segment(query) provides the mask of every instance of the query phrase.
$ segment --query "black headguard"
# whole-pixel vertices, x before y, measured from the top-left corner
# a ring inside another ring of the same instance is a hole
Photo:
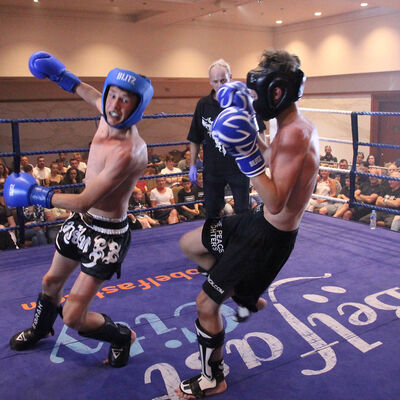
[[[258,97],[253,103],[254,109],[265,121],[276,117],[281,112],[302,97],[306,78],[303,72],[299,69],[293,72],[292,71],[286,72],[282,71],[270,66],[266,68],[259,68],[249,71],[247,75],[247,87],[256,91]],[[282,91],[282,96],[275,105],[273,99],[274,88],[279,87]]]

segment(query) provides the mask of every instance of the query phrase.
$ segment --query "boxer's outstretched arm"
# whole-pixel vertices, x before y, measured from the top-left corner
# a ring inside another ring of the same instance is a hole
[[[98,90],[84,82],[81,82],[76,88],[76,94],[77,94],[84,100],[88,103],[94,106],[98,109],[99,112],[102,112],[102,96],[100,92]]]

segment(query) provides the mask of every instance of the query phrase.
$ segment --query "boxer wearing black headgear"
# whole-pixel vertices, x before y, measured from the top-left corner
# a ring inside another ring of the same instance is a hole
[[[202,369],[200,374],[182,381],[176,392],[179,398],[189,399],[220,394],[227,390],[227,381],[224,375],[223,351],[224,347],[224,327],[221,309],[224,302],[231,297],[238,305],[238,311],[235,319],[240,322],[247,320],[252,312],[257,312],[266,306],[266,302],[261,296],[271,284],[287,261],[294,247],[299,226],[315,185],[319,166],[319,150],[318,133],[313,123],[303,116],[295,101],[299,98],[303,75],[299,69],[299,58],[282,51],[265,53],[258,69],[249,76],[254,78],[252,88],[257,90],[259,97],[259,111],[268,119],[276,115],[278,130],[269,147],[260,137],[252,118],[251,102],[245,89],[238,83],[231,83],[220,91],[220,104],[228,107],[212,123],[212,135],[236,161],[241,171],[249,177],[263,203],[251,210],[241,214],[207,219],[204,225],[184,235],[179,243],[184,254],[207,272],[208,276],[196,298],[197,317],[196,328]],[[265,172],[265,164],[269,165],[270,175]],[[238,398],[234,394],[229,398]]]
[[[253,90],[257,93],[257,98],[253,104],[255,110],[265,121],[276,117],[277,115],[299,99],[302,95],[306,78],[303,72],[299,69],[300,63],[299,58],[284,51],[271,52],[266,50],[261,57],[261,61],[256,69],[249,71],[247,75],[247,87]],[[279,87],[282,91],[282,95],[278,101],[274,100],[274,89]]]

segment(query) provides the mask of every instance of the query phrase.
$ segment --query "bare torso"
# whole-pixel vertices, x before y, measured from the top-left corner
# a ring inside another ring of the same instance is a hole
[[[303,116],[296,109],[288,113],[278,126],[278,131],[269,149],[264,153],[264,157],[269,160],[269,165],[271,173],[271,179],[266,182],[257,178],[253,182],[264,203],[264,215],[268,222],[280,230],[289,231],[297,229],[314,188],[316,181],[319,165],[319,149],[318,134],[314,125]],[[284,205],[277,213],[269,204],[279,203]]]
[[[135,126],[133,126],[127,131],[120,131],[110,128],[102,118],[98,129],[91,144],[85,180],[87,187],[90,187],[90,183],[103,171],[110,168],[115,170],[109,174],[109,179],[114,181],[116,185],[111,185],[109,191],[100,198],[88,211],[94,214],[105,216],[111,218],[120,218],[126,215],[128,208],[128,202],[134,188],[138,180],[142,176],[147,164],[147,150],[145,142],[139,135]],[[119,178],[115,179],[114,174]]]

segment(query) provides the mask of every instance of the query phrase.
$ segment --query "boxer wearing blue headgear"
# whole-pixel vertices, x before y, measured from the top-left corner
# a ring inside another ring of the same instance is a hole
[[[109,316],[88,310],[90,303],[105,280],[111,279],[115,273],[119,279],[121,266],[130,244],[130,232],[127,214],[129,200],[138,180],[142,176],[147,164],[147,147],[135,125],[142,117],[145,108],[152,98],[153,90],[149,79],[131,72],[118,69],[112,70],[106,79],[103,94],[68,71],[58,59],[46,52],[37,52],[29,59],[29,67],[33,75],[40,79],[47,78],[56,83],[63,89],[76,94],[103,114],[91,143],[83,191],[78,194],[56,193],[50,188],[39,186],[31,175],[24,173],[12,173],[5,182],[4,196],[8,205],[14,207],[41,205],[47,208],[57,207],[71,210],[72,214],[62,226],[56,240],[56,250],[51,267],[42,279],[42,289],[38,297],[32,326],[16,333],[10,340],[11,349],[19,351],[32,348],[39,341],[54,333],[53,325],[59,314],[66,325],[75,330],[82,336],[111,343],[107,363],[113,367],[122,367],[129,361],[131,345],[136,337],[135,332],[123,324],[114,323]],[[71,273],[77,268],[81,268],[61,313],[60,302],[64,285]]]
[[[257,94],[257,99],[252,103],[255,110],[265,121],[276,117],[277,115],[299,99],[302,95],[306,78],[303,72],[299,69],[300,61],[297,56],[291,56],[289,63],[286,57],[287,52],[270,52],[266,51],[262,56],[261,61],[256,69],[249,71],[247,75],[247,88],[254,90]],[[274,90],[279,87],[282,93],[278,100],[274,99]]]
[[[111,126],[117,129],[127,129],[141,120],[145,109],[151,100],[154,92],[151,82],[147,77],[137,74],[131,71],[115,68],[109,72],[104,84],[102,98],[103,115],[107,123]],[[113,110],[106,110],[106,103],[109,92],[111,86],[115,86],[129,93],[136,95],[138,98],[138,104],[132,113],[126,118],[122,122],[114,124],[110,123],[109,118],[113,119],[113,112],[118,119],[118,113]]]

